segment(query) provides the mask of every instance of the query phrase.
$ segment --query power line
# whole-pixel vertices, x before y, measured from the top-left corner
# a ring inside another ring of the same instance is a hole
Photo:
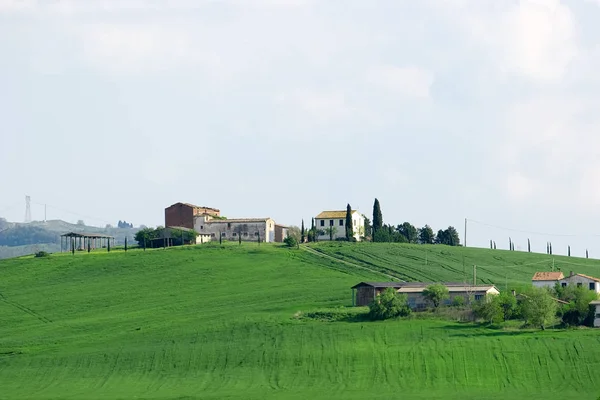
[[[588,236],[593,237],[600,237],[600,234],[565,234],[547,233],[532,231],[523,230],[503,227],[496,225],[470,219],[467,220],[470,222],[474,222],[474,223],[494,228],[509,231],[521,233],[525,233],[545,236],[568,237]]]
[[[49,204],[44,204],[35,202],[31,202],[34,204],[48,207],[56,210],[80,217],[98,221],[101,221],[105,223],[110,224],[110,221],[106,220],[107,219],[87,215],[81,214],[63,209]]]

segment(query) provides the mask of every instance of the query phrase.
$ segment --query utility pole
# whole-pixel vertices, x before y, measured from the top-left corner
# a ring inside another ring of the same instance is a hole
[[[473,284],[475,287],[476,283],[476,265],[473,265]]]

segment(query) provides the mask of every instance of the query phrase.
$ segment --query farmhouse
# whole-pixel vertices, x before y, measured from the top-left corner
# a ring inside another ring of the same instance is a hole
[[[201,234],[207,234],[211,236],[212,240],[219,240],[219,237],[224,240],[235,240],[250,241],[275,242],[276,238],[283,240],[284,227],[280,225],[278,229],[276,230],[276,225],[274,220],[270,218],[252,218],[230,219],[215,219],[210,215],[204,215],[196,216],[194,220],[194,229]],[[280,233],[276,235],[276,231]]]
[[[425,309],[431,305],[422,293],[431,283],[409,282],[362,282],[352,287],[353,293],[353,305],[360,306],[365,306],[370,304],[376,297],[376,296],[389,287],[393,288],[399,293],[406,294],[409,306],[414,310]],[[493,285],[470,285],[462,283],[449,283],[441,283],[448,288],[449,294],[449,298],[445,300],[445,304],[451,304],[456,297],[462,297],[466,305],[473,300],[477,301],[486,299],[489,295],[497,295],[501,292]]]
[[[315,217],[316,228],[320,234],[316,237],[320,240],[329,240],[332,236],[334,240],[338,238],[344,238],[346,235],[346,210],[341,211],[323,211]],[[351,213],[353,228],[353,237],[359,242],[365,231],[364,229],[365,217],[356,210],[352,210]],[[333,230],[333,234],[330,237],[330,230]]]
[[[170,206],[165,209],[165,227],[184,227],[190,229],[194,229],[194,220],[196,216],[205,215],[209,215],[219,217],[220,215],[220,210],[208,207],[198,206],[192,204],[179,202]]]
[[[600,293],[600,279],[586,275],[580,274],[575,274],[572,270],[569,276],[561,279],[559,281],[562,287],[565,287],[570,284],[574,284],[578,287],[584,287],[590,290],[594,290],[596,293]]]
[[[589,303],[593,306],[595,307],[594,320],[593,326],[597,328],[600,327],[600,300],[595,300]]]
[[[553,288],[557,282],[564,278],[563,272],[536,272],[532,278],[532,285],[535,287],[546,287]]]

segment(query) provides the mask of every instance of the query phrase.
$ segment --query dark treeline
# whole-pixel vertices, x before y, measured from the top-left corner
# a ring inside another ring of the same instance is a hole
[[[11,228],[7,228],[0,232],[0,246],[19,246],[46,243],[60,243],[59,235],[55,232],[49,231],[41,227],[24,225],[17,225]]]
[[[117,227],[120,228],[132,228],[134,227],[132,223],[128,223],[127,221],[123,221],[119,220],[118,223]]]
[[[404,222],[398,225],[390,224],[384,224],[382,215],[381,206],[378,199],[375,199],[373,209],[373,221],[372,226],[366,218],[365,236],[368,241],[369,237],[373,242],[392,242],[403,243],[426,244],[441,244],[453,246],[460,246],[460,240],[458,232],[454,227],[450,226],[446,229],[440,229],[437,233],[428,225],[418,228],[413,225],[409,222]]]

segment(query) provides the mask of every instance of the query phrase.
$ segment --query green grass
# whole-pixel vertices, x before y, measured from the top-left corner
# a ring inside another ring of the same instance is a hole
[[[566,277],[570,271],[600,277],[600,260],[511,251],[442,246],[433,246],[380,243],[368,243],[321,242],[309,245],[314,249],[330,256],[368,268],[395,276],[402,280],[427,282],[432,281],[473,282],[473,265],[477,265],[477,283],[495,284],[500,289],[530,285],[533,274],[537,271],[551,271],[554,265],[555,270],[561,270]]]
[[[297,311],[323,313],[351,304],[349,287],[361,280],[383,280],[379,275],[302,251],[262,244],[225,244],[163,250],[53,255],[49,258],[0,260],[0,399],[261,399],[265,398],[318,399],[413,398],[417,399],[542,398],[570,399],[596,398],[600,393],[600,333],[595,330],[553,331],[503,331],[445,321],[416,319],[380,322],[330,322],[294,317]],[[412,251],[409,246],[369,247],[356,246],[357,254],[373,252],[373,258],[391,257],[389,251]],[[394,269],[401,274],[404,258],[398,255]],[[319,243],[318,248],[336,253],[335,247]],[[345,244],[341,251],[352,255],[356,249]],[[490,252],[471,250],[484,258]],[[427,278],[433,271],[417,275]]]

